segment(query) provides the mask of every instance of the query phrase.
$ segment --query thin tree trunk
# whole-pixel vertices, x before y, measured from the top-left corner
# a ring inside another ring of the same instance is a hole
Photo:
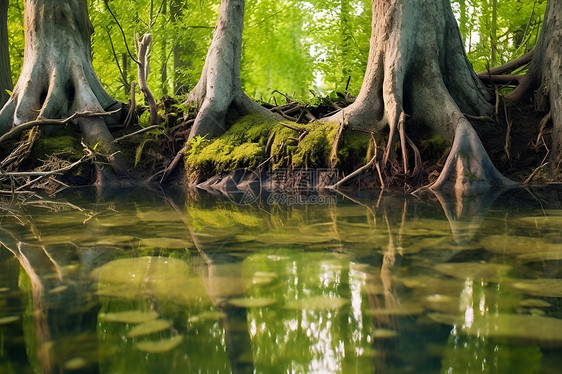
[[[0,108],[8,101],[9,95],[5,90],[12,90],[13,86],[12,83],[10,62],[9,53],[7,22],[8,0],[0,0]]]

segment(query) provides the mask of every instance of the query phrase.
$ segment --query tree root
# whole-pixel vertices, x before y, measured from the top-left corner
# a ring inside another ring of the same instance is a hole
[[[483,193],[492,189],[501,189],[514,187],[518,184],[502,176],[492,163],[475,131],[467,120],[461,116],[458,121],[454,140],[450,154],[438,179],[432,185],[425,187],[434,190],[454,191],[456,194],[467,195]]]

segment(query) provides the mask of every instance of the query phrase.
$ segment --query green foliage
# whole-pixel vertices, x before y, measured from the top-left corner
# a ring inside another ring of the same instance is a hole
[[[247,0],[246,6],[241,65],[242,88],[253,98],[270,102],[283,97],[272,92],[276,90],[301,100],[312,100],[309,89],[324,95],[334,91],[347,91],[356,95],[361,87],[368,56],[371,27],[371,4],[369,0]],[[135,35],[151,32],[154,40],[151,50],[151,66],[148,82],[155,96],[183,94],[193,88],[199,79],[220,6],[220,0],[201,1],[197,0],[139,0],[135,1],[105,0],[91,0],[89,4],[90,16],[95,32],[92,37],[92,51],[94,68],[109,94],[122,101],[127,101],[129,95],[128,84],[136,79],[136,65],[129,53],[136,57]],[[458,20],[469,58],[477,71],[485,70],[487,65],[499,65],[532,49],[539,35],[547,0],[524,0],[510,1],[488,0],[453,0],[452,5]],[[22,67],[24,46],[23,17],[23,0],[16,0],[9,3],[9,39],[13,79],[16,83]],[[108,5],[119,22],[122,32],[109,11]],[[144,97],[137,91],[137,102],[142,103]]]
[[[547,0],[527,0],[509,1],[487,0],[454,0],[452,4],[459,23],[460,30],[464,41],[468,56],[476,71],[485,71],[487,67],[499,66],[531,50],[536,43],[541,29]]]

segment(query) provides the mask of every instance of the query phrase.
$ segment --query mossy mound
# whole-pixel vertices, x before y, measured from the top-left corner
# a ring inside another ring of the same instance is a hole
[[[54,154],[59,154],[67,156],[67,159],[71,161],[75,161],[79,159],[84,155],[79,141],[75,137],[68,135],[63,136],[47,137],[41,137],[36,140],[32,149],[32,157],[35,159],[45,159]]]
[[[335,123],[314,122],[307,125],[284,121],[289,127],[283,125],[276,121],[267,120],[258,115],[250,115],[239,118],[222,136],[212,139],[198,137],[190,140],[189,149],[185,157],[185,164],[189,180],[193,182],[209,178],[215,175],[230,172],[239,168],[255,169],[266,160],[270,162],[268,166],[275,170],[281,168],[325,168],[330,167],[330,156],[339,125]],[[350,136],[345,136],[338,149],[339,166],[349,167],[364,163],[370,140],[369,136],[364,134],[350,134]]]

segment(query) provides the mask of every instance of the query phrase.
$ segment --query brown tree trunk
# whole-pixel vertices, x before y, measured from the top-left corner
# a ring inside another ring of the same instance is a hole
[[[209,49],[199,82],[189,94],[185,104],[198,107],[199,111],[189,137],[200,136],[216,137],[225,131],[225,117],[232,105],[241,113],[257,112],[269,117],[276,117],[276,115],[260,106],[249,98],[241,89],[240,76],[241,45],[244,15],[244,0],[222,0],[218,19],[213,35],[213,40]]]
[[[550,112],[553,124],[552,145],[550,156],[553,165],[560,173],[562,164],[562,4],[557,0],[548,0],[543,25],[539,39],[536,45],[532,60],[526,75],[521,79],[518,87],[505,97],[512,102],[526,101],[533,98],[537,110]]]
[[[464,115],[488,116],[492,113],[491,98],[474,72],[466,56],[458,27],[448,0],[372,0],[373,16],[371,42],[368,64],[361,91],[353,104],[327,120],[339,122],[370,131],[380,132],[389,127],[389,138],[383,159],[384,166],[395,159],[394,146],[399,141],[401,145],[404,174],[409,174],[407,143],[407,127],[411,124],[420,125],[454,143],[448,162],[439,180],[433,187],[443,189],[449,187],[465,193],[488,188],[496,184],[510,184],[492,165],[473,128]],[[467,162],[457,162],[460,157]]]
[[[8,0],[0,0],[0,108],[9,100],[9,96],[6,90],[12,90],[13,86],[12,83],[8,41],[7,28],[7,22]]]
[[[0,112],[0,134],[7,132],[12,127],[37,119],[52,119],[65,118],[76,112],[104,112],[121,108],[121,104],[107,94],[98,79],[92,67],[90,37],[93,31],[88,15],[87,0],[26,0],[24,18],[25,38],[24,61],[21,74],[10,99]],[[115,117],[105,121],[102,117],[79,118],[77,122],[87,144],[98,145],[98,149],[104,152],[114,152],[112,144],[113,138],[106,125],[106,121],[115,121]],[[127,174],[117,161],[111,164],[118,175]]]

